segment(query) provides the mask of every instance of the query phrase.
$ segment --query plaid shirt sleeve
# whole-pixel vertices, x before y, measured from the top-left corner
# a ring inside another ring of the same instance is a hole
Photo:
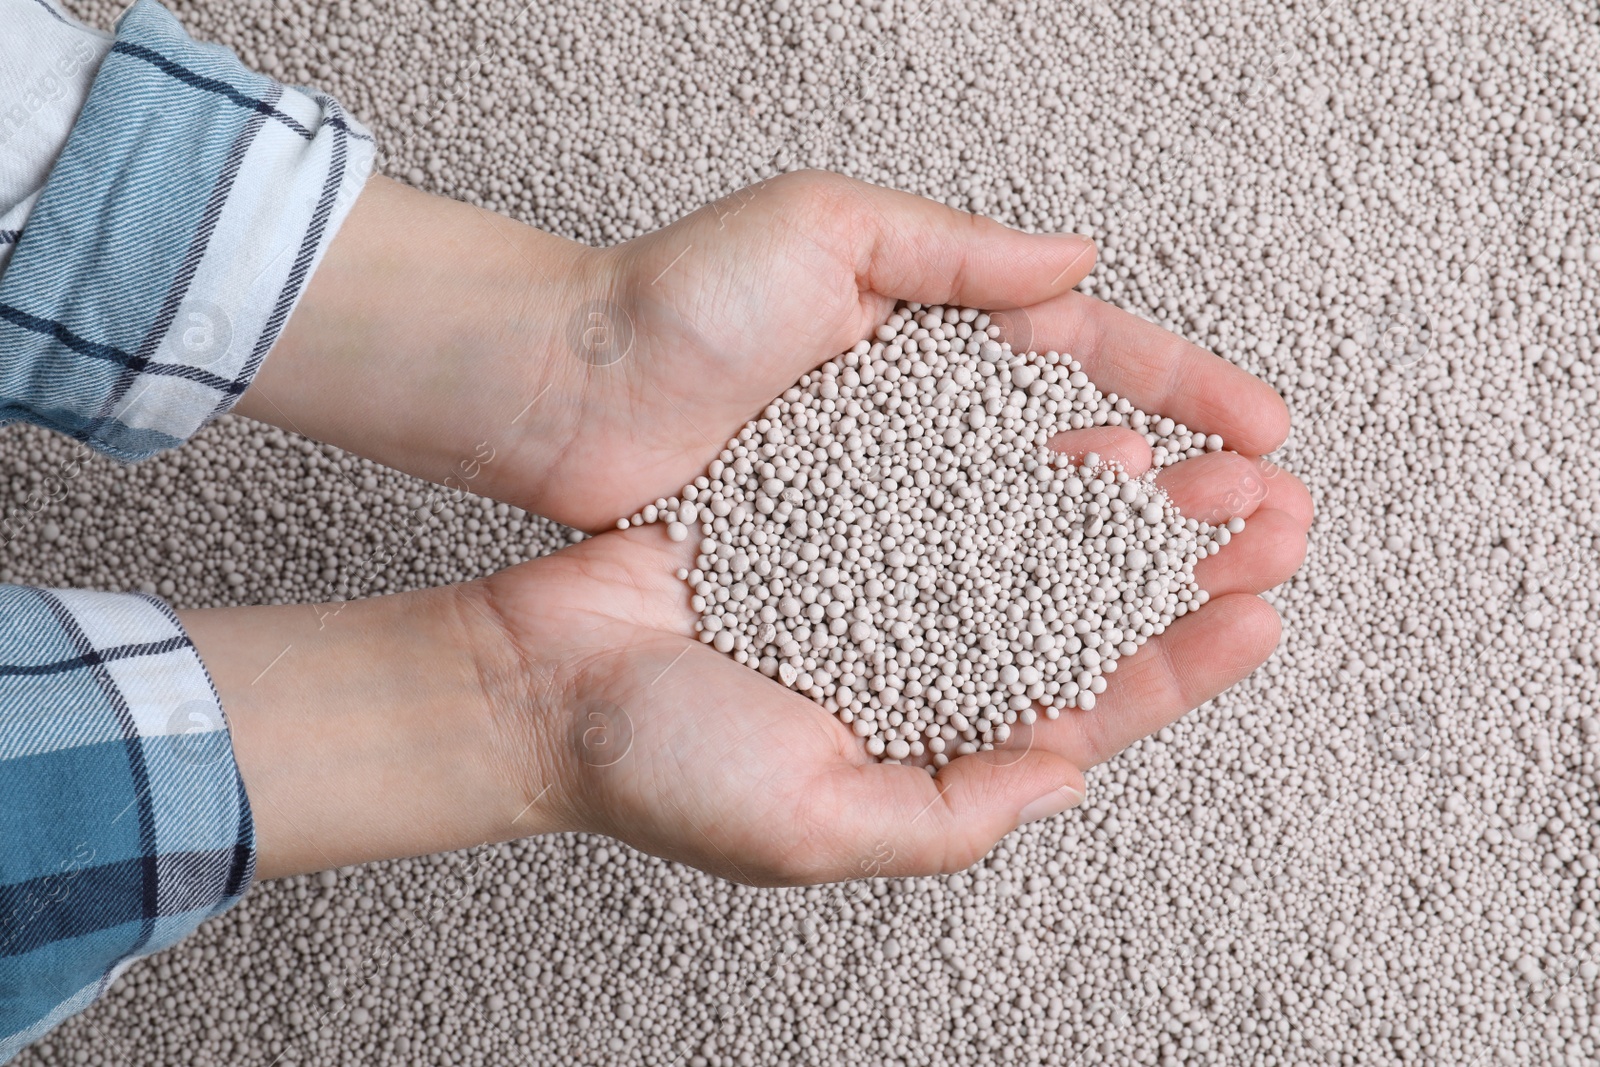
[[[86,99],[96,70],[115,39],[110,35],[81,24],[56,9],[48,0],[0,0],[0,23],[6,30],[0,37],[0,272],[4,269],[21,231]]]
[[[171,945],[238,900],[251,883],[255,855],[251,815],[219,701],[197,654],[169,607],[147,596],[0,586],[0,1062],[91,1002],[135,959]]]
[[[258,370],[373,166],[372,138],[331,99],[250,73],[227,50],[194,42],[153,0],[137,0],[118,23],[114,39],[73,46],[63,77],[93,74],[70,132],[45,128],[61,117],[20,97],[0,95],[0,134],[50,154],[34,190],[24,169],[0,167],[9,259],[0,263],[0,423],[23,419],[49,427],[129,462],[179,444],[234,403]],[[151,596],[0,586],[0,1062],[89,1004],[134,960],[172,944],[242,897],[254,876],[255,844],[250,812],[217,691],[171,609]],[[0,0],[6,35],[30,19],[66,21],[48,0]],[[15,70],[0,70],[0,94],[32,92]]]
[[[260,367],[372,167],[375,150],[371,136],[329,96],[294,90],[247,70],[224,48],[194,42],[159,3],[137,0],[118,23],[115,40],[99,66],[86,102],[22,230],[0,281],[0,422],[23,418],[55,429],[128,462],[179,444],[237,400]]]

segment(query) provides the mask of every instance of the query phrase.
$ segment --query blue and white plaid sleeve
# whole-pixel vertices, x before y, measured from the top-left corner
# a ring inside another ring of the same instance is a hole
[[[236,402],[258,370],[373,167],[372,137],[329,96],[289,88],[244,68],[229,50],[189,39],[172,15],[152,0],[138,0],[123,16],[82,109],[0,276],[0,423],[23,418],[55,429],[129,462],[177,445]]]
[[[134,461],[179,444],[236,401],[265,358],[373,166],[373,140],[334,100],[250,73],[225,49],[197,43],[153,0],[134,2],[109,39],[74,23],[45,0],[0,0],[0,140],[0,240],[10,257],[0,256],[0,424],[20,419],[46,425],[123,460]],[[94,1000],[131,961],[176,942],[241,897],[254,877],[255,847],[250,811],[223,712],[207,672],[170,608],[152,597],[0,586],[0,1063]],[[27,60],[16,32],[57,41],[47,60]]]
[[[171,609],[151,596],[0,586],[0,1062],[95,1000],[131,961],[177,942],[203,921],[236,903],[252,881],[255,853],[250,809],[234,762],[226,721],[208,675]]]
[[[5,266],[49,174],[88,95],[95,72],[115,39],[110,34],[85,26],[56,9],[48,0],[0,0],[0,114],[0,271]]]

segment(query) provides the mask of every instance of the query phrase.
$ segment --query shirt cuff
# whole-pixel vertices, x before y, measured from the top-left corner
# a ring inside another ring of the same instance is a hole
[[[254,875],[256,837],[219,698],[194,648],[169,606],[151,596],[0,586],[0,1063],[96,999],[129,964],[178,941],[243,897]]]
[[[42,188],[88,95],[95,72],[115,39],[110,35],[83,25],[58,9],[53,0],[0,0],[0,22],[7,30],[0,38],[0,271],[5,266]]]
[[[372,169],[375,148],[371,135],[325,94],[293,89],[247,70],[227,49],[195,42],[155,0],[137,0],[117,24],[115,43],[98,69],[88,98],[0,279],[0,423],[22,418],[56,429],[119,459],[134,461],[179,444],[234,403],[251,382]]]

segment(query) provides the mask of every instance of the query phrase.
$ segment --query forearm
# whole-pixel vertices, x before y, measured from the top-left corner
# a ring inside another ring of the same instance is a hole
[[[549,806],[529,806],[509,780],[507,747],[484,695],[482,650],[495,639],[473,587],[449,587],[343,604],[250,607],[184,611],[179,615],[214,681],[231,728],[236,759],[253,809],[258,839],[258,877],[267,878],[381,859],[449,850],[561,829]]]
[[[563,356],[565,329],[592,292],[604,290],[602,253],[460,202],[422,193],[376,176],[368,183],[323,260],[280,338],[235,411],[327,442],[423,478],[540,511],[543,486],[521,475],[538,468],[537,457],[559,452],[576,419],[585,382],[581,361]]]

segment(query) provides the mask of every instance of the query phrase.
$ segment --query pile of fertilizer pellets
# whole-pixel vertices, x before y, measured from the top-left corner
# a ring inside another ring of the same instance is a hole
[[[1027,825],[961,874],[777,890],[733,884],[591,834],[556,834],[456,853],[263,882],[194,937],[123,972],[109,994],[7,1067],[462,1067],[473,1063],[611,1067],[1125,1065],[1592,1067],[1600,1063],[1600,581],[1600,7],[1570,2],[1390,4],[1260,0],[1197,3],[635,2],[326,3],[171,0],[185,26],[280,80],[329,92],[374,130],[385,174],[596,247],[637,237],[794,164],[832,169],[1036,232],[1092,235],[1099,261],[1080,289],[1214,351],[1284,394],[1295,428],[1274,461],[1308,483],[1318,513],[1304,567],[1265,598],[1283,617],[1283,641],[1263,667],[1212,702],[1087,773],[1088,798],[1072,815]],[[33,517],[8,529],[0,576],[27,584],[160,592],[181,609],[367,596],[474,579],[568,545],[575,534],[512,507],[440,488],[241,416],[223,416],[186,445],[129,468],[31,425],[0,432],[0,501]],[[70,9],[109,29],[127,0],[80,0]],[[1283,520],[1266,507],[1249,517],[1253,533]],[[1098,709],[1132,680],[1125,660]]]
[[[747,425],[706,471],[674,498],[658,500],[618,526],[664,522],[673,541],[700,535],[696,566],[678,573],[690,584],[700,640],[820,703],[849,725],[874,756],[941,766],[950,758],[1005,743],[1015,727],[1074,708],[1091,710],[1119,660],[1208,599],[1195,581],[1194,567],[1243,528],[1242,518],[1216,527],[1182,515],[1153,481],[1160,466],[1222,445],[1096,389],[1078,363],[1064,353],[1016,353],[982,311],[903,304],[874,336],[802,378]],[[1141,433],[1152,446],[1156,466],[1139,478],[1089,452],[1081,465],[1048,445],[1062,431],[1110,425]]]

